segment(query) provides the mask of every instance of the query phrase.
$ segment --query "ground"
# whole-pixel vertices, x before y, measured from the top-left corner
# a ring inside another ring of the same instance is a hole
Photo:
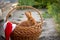
[[[55,27],[55,23],[53,19],[51,18],[47,19],[45,19],[45,22],[43,27],[43,31],[41,35],[40,40],[60,40],[60,37],[56,31]]]

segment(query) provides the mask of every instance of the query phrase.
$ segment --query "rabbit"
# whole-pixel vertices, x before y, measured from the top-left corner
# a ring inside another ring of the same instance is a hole
[[[26,12],[25,13],[25,14],[27,18],[27,20],[19,24],[19,26],[25,26],[23,27],[27,26],[28,26],[28,27],[36,24],[36,20],[32,17],[32,15],[30,11]]]

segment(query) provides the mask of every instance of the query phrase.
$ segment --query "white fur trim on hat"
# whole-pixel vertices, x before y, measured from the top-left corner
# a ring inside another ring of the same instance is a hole
[[[12,22],[12,31],[16,28],[16,24],[13,24]],[[6,26],[9,21],[6,22],[6,24],[5,22],[3,26],[5,31]]]

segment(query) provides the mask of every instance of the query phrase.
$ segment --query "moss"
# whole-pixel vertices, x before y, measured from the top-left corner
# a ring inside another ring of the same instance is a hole
[[[60,35],[60,24],[57,24],[56,26],[56,30],[59,35]]]
[[[23,16],[19,16],[19,18],[23,18]]]
[[[51,18],[51,16],[52,15],[48,14],[48,12],[45,12],[41,15],[45,18]]]

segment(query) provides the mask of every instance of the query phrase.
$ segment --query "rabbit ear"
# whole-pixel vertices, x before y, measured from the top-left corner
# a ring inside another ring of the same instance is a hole
[[[31,14],[29,15],[32,15],[30,11],[27,11]]]
[[[27,17],[31,17],[31,12],[25,12],[25,14]]]

